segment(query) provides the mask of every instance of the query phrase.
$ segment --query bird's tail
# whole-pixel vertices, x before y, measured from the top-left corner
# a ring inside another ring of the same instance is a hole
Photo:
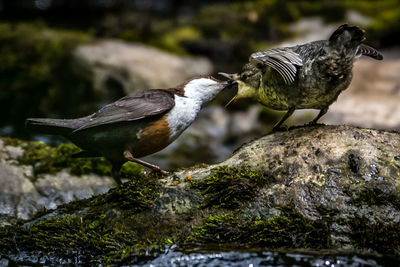
[[[360,43],[365,39],[364,35],[365,31],[360,28],[356,26],[349,26],[348,24],[344,24],[339,27],[339,28],[335,30],[331,36],[330,35],[329,41],[334,42],[338,41],[341,42],[349,42]]]
[[[27,129],[37,132],[45,134],[49,134],[60,135],[64,136],[69,135],[73,131],[78,128],[82,125],[83,118],[79,119],[58,119],[36,118],[27,118],[25,124]]]

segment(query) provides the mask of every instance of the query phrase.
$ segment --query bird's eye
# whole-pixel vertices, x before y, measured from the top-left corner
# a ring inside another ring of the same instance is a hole
[[[243,80],[246,80],[247,78],[247,76],[244,72],[241,76],[242,81]]]

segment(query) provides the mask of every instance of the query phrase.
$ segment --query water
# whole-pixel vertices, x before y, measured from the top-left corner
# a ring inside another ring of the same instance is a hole
[[[194,266],[199,267],[204,266],[211,267],[218,266],[247,267],[270,266],[299,266],[332,267],[349,266],[353,267],[384,266],[400,266],[400,258],[388,257],[370,254],[361,254],[348,251],[336,251],[332,250],[320,251],[296,251],[292,250],[268,251],[264,249],[231,250],[229,251],[204,251],[204,249],[194,249],[191,251],[176,251],[174,247],[150,260],[133,263],[124,266],[168,267]],[[34,254],[21,252],[19,255],[0,256],[0,266],[33,265],[37,266],[50,265],[84,266],[86,264],[80,256],[61,259],[54,255],[45,255],[41,253]]]
[[[358,267],[359,266],[400,266],[400,259],[389,258],[381,256],[363,255],[354,255],[343,253],[339,254],[332,251],[319,253],[318,252],[310,253],[290,251],[267,251],[263,250],[247,252],[243,251],[211,252],[191,252],[191,253],[175,251],[172,250],[146,263],[134,266],[162,267],[198,266],[196,267],[205,266],[209,267],[218,266],[248,267],[267,266],[325,266],[329,267],[348,266]]]

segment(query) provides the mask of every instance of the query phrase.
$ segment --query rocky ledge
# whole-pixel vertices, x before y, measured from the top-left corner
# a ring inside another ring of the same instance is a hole
[[[400,133],[343,126],[313,126],[293,129],[289,131],[270,134],[244,145],[225,161],[217,165],[200,166],[178,171],[166,177],[149,176],[139,176],[119,188],[110,189],[107,193],[62,205],[53,210],[41,210],[30,220],[19,220],[0,228],[0,255],[18,262],[77,263],[116,263],[120,264],[138,262],[173,245],[179,249],[202,246],[229,245],[252,247],[304,249],[340,249],[400,256],[400,160]]]

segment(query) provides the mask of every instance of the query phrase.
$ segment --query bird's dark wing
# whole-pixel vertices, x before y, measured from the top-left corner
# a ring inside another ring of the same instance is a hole
[[[368,56],[375,59],[380,60],[384,59],[383,58],[382,54],[376,50],[376,49],[364,44],[362,44],[358,47],[357,54],[358,55],[363,55]]]
[[[291,50],[287,48],[275,48],[264,51],[258,52],[251,54],[249,61],[257,67],[260,67],[260,63],[262,67],[268,66],[277,71],[282,77],[287,84],[294,82],[297,70],[295,65],[302,66],[303,64],[302,60],[298,54]]]
[[[174,94],[170,91],[159,89],[149,90],[135,93],[124,97],[111,104],[106,105],[90,117],[89,121],[79,128],[73,132],[97,126],[119,122],[132,121],[141,119],[160,114],[168,111],[175,106]]]

